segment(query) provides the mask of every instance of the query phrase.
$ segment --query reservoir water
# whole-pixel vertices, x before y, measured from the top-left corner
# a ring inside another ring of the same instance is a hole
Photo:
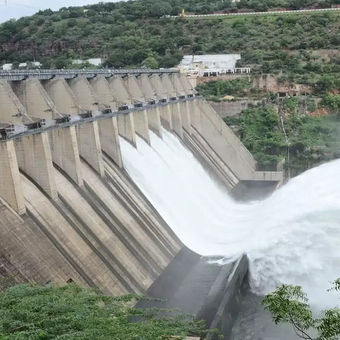
[[[210,176],[193,155],[175,136],[164,130],[162,140],[151,132],[151,147],[139,137],[137,150],[121,138],[123,160],[126,170],[166,221],[188,247],[203,255],[223,255],[227,261],[243,253],[248,254],[250,265],[250,283],[252,292],[259,295],[266,294],[282,283],[301,285],[310,297],[312,305],[317,311],[332,306],[338,301],[327,291],[332,281],[340,276],[340,159],[312,169],[293,179],[264,200],[241,203],[236,201]]]

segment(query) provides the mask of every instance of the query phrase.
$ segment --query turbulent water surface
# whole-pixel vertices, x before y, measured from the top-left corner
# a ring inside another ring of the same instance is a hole
[[[302,285],[312,299],[311,303],[320,309],[336,304],[334,298],[326,291],[332,281],[340,276],[340,161],[334,161],[310,170],[292,180],[265,200],[248,203],[240,203],[233,200],[224,189],[212,179],[188,149],[173,134],[163,131],[163,140],[151,133],[151,147],[138,138],[138,149],[133,148],[126,140],[121,140],[124,166],[133,179],[171,227],[188,247],[203,255],[222,255],[229,259],[246,252],[250,261],[251,285],[254,292],[264,294],[273,290],[279,283],[285,283]]]

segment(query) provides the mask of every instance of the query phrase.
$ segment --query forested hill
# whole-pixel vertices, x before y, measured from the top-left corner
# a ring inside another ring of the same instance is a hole
[[[228,1],[206,0],[138,0],[118,3],[102,3],[90,6],[64,8],[56,12],[49,10],[41,11],[32,16],[6,22],[0,26],[0,64],[7,62],[23,62],[33,60],[41,61],[44,67],[69,67],[73,58],[107,57],[107,65],[111,67],[137,67],[143,65],[150,67],[172,67],[180,61],[184,53],[219,53],[242,52],[243,63],[253,65],[254,71],[265,72],[277,72],[281,70],[293,71],[297,75],[306,73],[303,69],[306,65],[310,68],[309,72],[321,73],[320,66],[315,65],[311,50],[338,50],[340,44],[339,13],[327,13],[295,15],[219,18],[203,20],[160,18],[165,14],[178,14],[183,7],[191,11],[215,10],[220,8],[221,3],[225,6],[235,6]],[[329,5],[335,0],[320,1],[304,0],[260,0],[270,8],[281,5],[299,7]],[[256,6],[257,0],[242,0],[236,5],[242,7]],[[333,62],[328,67],[328,73],[333,73],[329,69],[340,63]]]
[[[340,105],[340,11],[299,14],[262,15],[220,17],[210,17],[206,19],[168,18],[163,16],[180,14],[183,8],[188,12],[201,13],[238,9],[264,10],[282,7],[289,9],[329,7],[340,0],[242,0],[235,4],[229,0],[138,0],[116,3],[100,3],[92,6],[64,8],[56,12],[45,10],[32,16],[6,22],[0,26],[0,64],[24,62],[36,60],[42,62],[44,68],[69,68],[89,66],[72,64],[72,60],[102,57],[106,60],[106,66],[118,68],[146,66],[152,68],[177,66],[184,54],[208,54],[241,53],[242,59],[238,66],[251,66],[251,79],[237,79],[233,81],[217,81],[200,88],[202,95],[220,101],[225,95],[246,96],[275,104],[277,96],[271,93],[262,93],[263,89],[258,85],[262,79],[273,79],[287,88],[306,88],[315,98],[305,99],[287,98],[280,109],[287,113],[286,130],[290,137],[290,158],[295,164],[295,173],[299,173],[314,164],[338,157],[339,116],[324,119],[322,124],[317,118],[303,118],[292,113],[298,113],[300,107],[311,112],[317,111],[315,104],[320,102],[332,112],[339,112]],[[241,139],[265,170],[287,154],[286,136],[280,131],[281,124],[276,111],[267,106],[246,111],[239,120],[229,123],[239,128]]]

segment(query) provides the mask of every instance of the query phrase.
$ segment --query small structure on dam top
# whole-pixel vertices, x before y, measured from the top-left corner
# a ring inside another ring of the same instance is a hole
[[[198,281],[206,271],[206,264],[199,255],[188,251],[175,234],[124,171],[119,138],[123,138],[136,147],[136,134],[150,144],[150,131],[155,132],[161,139],[163,127],[173,132],[208,166],[230,191],[242,183],[257,182],[271,183],[274,187],[282,183],[282,172],[258,172],[254,158],[208,104],[193,89],[185,76],[174,70],[144,70],[52,70],[0,72],[0,275],[8,278],[8,284],[31,281],[41,284],[52,282],[59,285],[74,281],[85,286],[95,287],[105,294],[143,293],[157,296],[162,293],[162,287],[171,287],[170,300],[177,296],[188,297],[188,310],[208,319],[211,326],[218,325],[231,295],[221,291],[227,287],[224,277],[236,276],[227,280],[229,286],[236,292],[247,270],[243,260],[211,272],[210,279],[212,290],[204,288],[205,299],[191,303],[199,297],[187,294],[188,273],[195,273]],[[208,318],[204,306],[206,300],[212,308]]]
[[[250,74],[250,67],[236,67],[237,61],[241,60],[241,54],[219,54],[217,55],[185,55],[182,60],[178,67],[181,72],[191,76],[204,77],[217,76],[231,74]]]

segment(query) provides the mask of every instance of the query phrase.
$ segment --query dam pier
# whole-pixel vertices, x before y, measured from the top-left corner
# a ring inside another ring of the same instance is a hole
[[[176,307],[206,320],[210,328],[218,327],[227,335],[232,323],[234,305],[248,269],[246,256],[241,257],[223,265],[211,264],[220,258],[204,258],[187,248],[129,175],[124,166],[122,140],[138,150],[139,138],[153,148],[153,134],[162,139],[166,130],[175,135],[229,192],[244,192],[261,183],[273,189],[281,185],[283,178],[282,171],[258,171],[254,158],[237,137],[212,108],[192,87],[186,76],[174,70],[50,70],[0,71],[0,276],[7,279],[0,282],[0,289],[8,285],[30,281],[40,284],[53,283],[59,285],[75,282],[88,287],[95,287],[104,294],[119,295],[129,293],[143,294],[167,299],[166,307]],[[159,193],[166,200],[166,192]],[[196,288],[192,289],[193,280]]]

